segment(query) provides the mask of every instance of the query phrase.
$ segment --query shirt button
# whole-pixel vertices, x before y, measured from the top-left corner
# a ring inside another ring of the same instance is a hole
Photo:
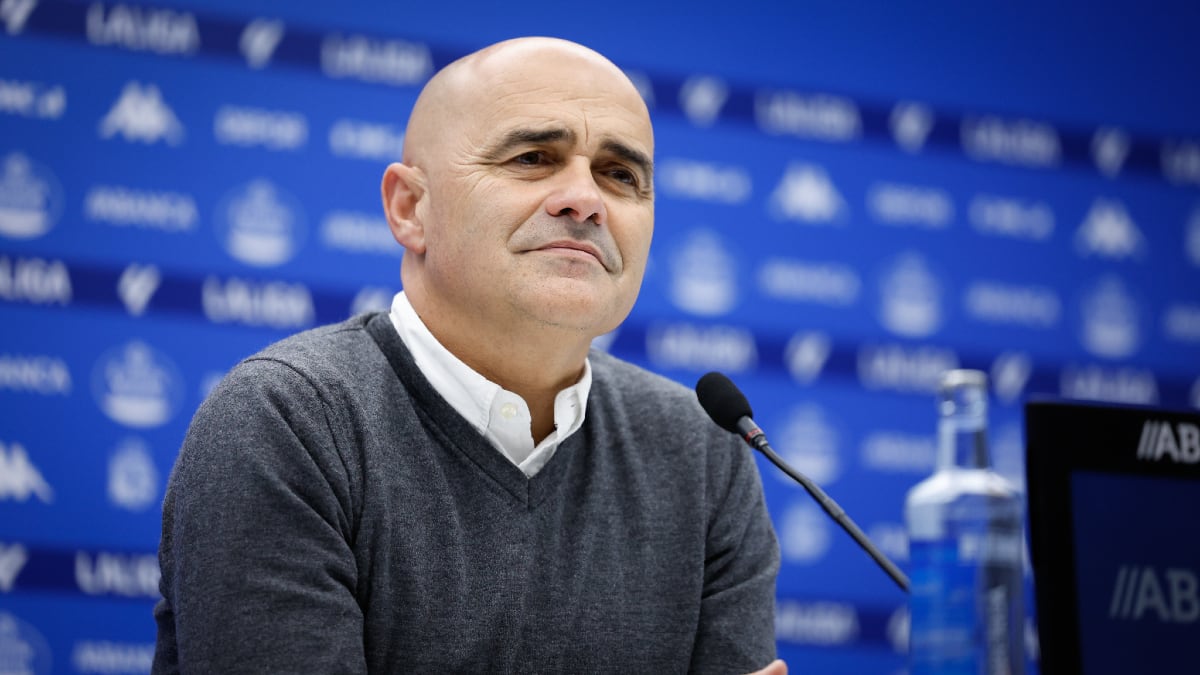
[[[506,403],[501,406],[500,412],[502,416],[508,419],[513,418],[517,413],[517,407],[512,403]]]

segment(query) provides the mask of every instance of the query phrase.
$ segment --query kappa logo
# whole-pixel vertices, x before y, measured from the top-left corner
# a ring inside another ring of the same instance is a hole
[[[46,234],[56,223],[62,210],[63,194],[57,179],[48,169],[32,161],[22,153],[14,152],[4,157],[0,178],[0,236],[16,239],[33,239]]]
[[[816,165],[793,163],[788,168],[770,198],[772,213],[780,219],[817,224],[842,224],[846,219],[846,203],[824,170]]]
[[[1160,461],[1169,460],[1176,463],[1197,464],[1200,460],[1200,428],[1195,424],[1183,422],[1175,423],[1159,420],[1146,420],[1143,425],[1137,450],[1137,459],[1148,461]]]
[[[1122,204],[1114,200],[1096,199],[1075,236],[1075,246],[1080,255],[1086,257],[1092,255],[1111,259],[1140,258],[1144,255],[1145,242],[1142,234],[1135,224]]]
[[[700,127],[709,127],[715,122],[730,93],[728,87],[720,78],[704,76],[694,76],[687,79],[683,84],[680,91],[680,104],[685,114],[694,125]]]
[[[152,265],[129,264],[122,273],[117,283],[117,291],[128,312],[133,316],[141,316],[161,283],[161,276],[157,267]]]
[[[831,352],[831,340],[828,334],[814,331],[797,333],[792,336],[785,349],[785,362],[789,372],[795,381],[805,385],[810,384],[818,378],[824,367]]]
[[[157,85],[130,81],[124,87],[118,99],[100,123],[98,129],[101,139],[110,139],[117,135],[127,142],[151,144],[161,141],[173,146],[181,144],[184,140],[185,130],[173,111],[165,102]]]
[[[0,21],[4,22],[6,32],[10,35],[18,35],[23,31],[29,17],[37,6],[37,0],[0,0]]]
[[[729,312],[737,302],[738,292],[736,277],[736,263],[715,233],[708,230],[697,230],[690,234],[681,247],[674,252],[671,258],[671,275],[670,298],[677,307],[693,314],[701,316],[717,316]]]
[[[889,117],[889,125],[896,143],[903,149],[911,153],[919,152],[923,147],[933,127],[934,121],[934,115],[929,107],[919,103],[911,102],[900,102],[893,107]]]
[[[298,201],[266,179],[257,179],[232,191],[218,209],[218,234],[230,255],[241,262],[258,267],[268,267],[280,265],[291,259],[299,249],[304,235],[302,212]]]
[[[896,258],[881,276],[879,286],[881,299],[879,317],[883,327],[896,334],[907,337],[925,337],[937,332],[942,322],[941,286],[922,256],[914,252],[906,252]]]
[[[1114,177],[1120,172],[1129,153],[1131,144],[1129,136],[1120,129],[1109,127],[1097,129],[1092,139],[1091,146],[1092,155],[1098,169],[1107,177]]]
[[[109,500],[113,505],[132,511],[142,511],[153,504],[158,496],[159,488],[159,473],[146,443],[139,438],[129,438],[122,442],[113,452],[109,459],[107,488]]]
[[[802,474],[807,476],[819,484],[833,483],[841,474],[839,443],[839,434],[824,409],[814,404],[801,404],[789,412],[779,439],[780,454]],[[793,480],[782,472],[774,472],[777,477],[790,484]]]
[[[256,69],[264,68],[270,61],[284,36],[284,23],[280,20],[260,19],[252,20],[243,30],[239,40],[239,47],[249,67]]]
[[[52,503],[54,499],[54,491],[30,459],[26,450],[20,443],[12,442],[6,444],[0,441],[0,500],[12,499],[19,502],[25,502],[31,497],[35,497],[44,504]]]
[[[1086,290],[1081,304],[1082,322],[1081,344],[1090,352],[1102,357],[1121,358],[1131,355],[1138,349],[1141,341],[1138,304],[1118,277],[1106,276]]]
[[[17,577],[28,560],[28,555],[24,546],[19,543],[11,544],[0,543],[0,592],[11,592]]]
[[[175,365],[165,356],[139,340],[133,340],[104,353],[94,367],[92,378],[93,392],[102,411],[116,422],[133,428],[147,428],[160,426],[170,419],[181,398],[182,380]]]

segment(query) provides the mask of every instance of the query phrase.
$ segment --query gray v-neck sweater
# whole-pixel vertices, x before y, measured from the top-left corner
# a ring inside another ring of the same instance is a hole
[[[584,428],[566,440],[542,471],[528,479],[441,398],[416,367],[385,314],[368,314],[285,339],[236,366],[196,413],[172,474],[164,504],[156,672],[745,672],[762,667],[774,657],[773,608],[779,553],[750,450],[706,418],[689,389],[597,351],[591,355],[594,376]]]

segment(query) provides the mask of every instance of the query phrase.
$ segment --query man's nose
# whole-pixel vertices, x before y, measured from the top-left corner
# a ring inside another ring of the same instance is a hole
[[[552,216],[568,216],[578,223],[583,223],[591,219],[596,225],[607,225],[607,213],[603,196],[592,172],[590,160],[584,157],[575,157],[567,164],[556,178],[554,188],[546,202],[546,209]]]

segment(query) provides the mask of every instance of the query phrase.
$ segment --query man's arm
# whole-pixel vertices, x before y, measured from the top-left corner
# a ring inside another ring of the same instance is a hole
[[[183,445],[165,498],[160,552],[162,600],[154,612],[160,629],[154,672],[365,672],[362,615],[354,595],[358,574],[350,544],[354,520],[349,480],[318,390],[294,369],[275,361],[255,360],[239,365],[198,411]]]

